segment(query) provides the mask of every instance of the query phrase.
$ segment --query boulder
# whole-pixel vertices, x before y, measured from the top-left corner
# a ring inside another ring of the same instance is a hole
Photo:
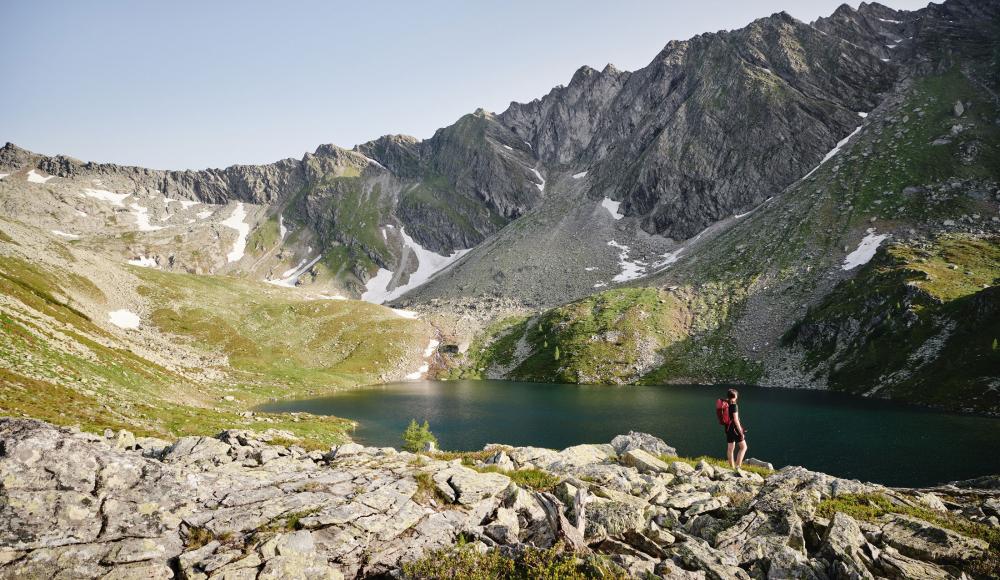
[[[439,491],[454,502],[466,505],[472,505],[489,498],[496,496],[506,489],[512,484],[508,476],[497,473],[481,473],[462,466],[453,466],[433,474],[433,479]]]
[[[584,444],[567,448],[559,452],[551,460],[546,468],[554,471],[565,472],[590,465],[603,463],[617,458],[617,454],[612,446],[604,444]]]
[[[630,431],[629,433],[616,436],[610,443],[613,448],[618,455],[622,455],[629,451],[639,449],[655,456],[677,456],[677,450],[667,444],[661,439],[652,435],[645,433]]]
[[[711,512],[722,508],[729,504],[729,498],[726,496],[719,496],[697,501],[691,504],[685,512],[685,517],[689,518],[699,514]]]
[[[836,572],[837,576],[848,578],[869,579],[874,577],[868,569],[873,563],[866,550],[868,544],[857,522],[848,515],[838,512],[831,521],[819,552],[833,563],[832,569]]]
[[[679,461],[675,461],[669,464],[669,472],[678,476],[687,476],[692,474],[695,472],[695,468],[686,462]]]
[[[933,510],[943,512],[948,512],[947,508],[940,498],[936,495],[928,492],[928,493],[919,494],[916,499],[920,503],[924,506]]]
[[[904,556],[891,547],[887,547],[880,552],[878,562],[880,569],[885,576],[894,580],[946,580],[955,577],[942,568],[932,564]]]
[[[738,566],[738,562],[733,557],[712,548],[705,542],[695,538],[688,537],[682,542],[674,545],[672,551],[677,562],[682,568],[691,571],[703,571],[707,579],[714,580],[749,580],[750,576],[743,569]]]
[[[493,520],[484,527],[484,532],[486,536],[500,544],[517,544],[520,531],[520,527],[517,513],[513,509],[501,507],[497,511]]]
[[[213,437],[195,436],[188,436],[179,439],[165,450],[162,459],[164,463],[171,463],[181,465],[216,465],[232,461],[228,454],[231,446]]]
[[[485,460],[486,465],[494,465],[499,469],[503,471],[512,471],[516,468],[514,462],[506,452],[501,450]]]
[[[669,490],[654,498],[653,502],[664,507],[682,510],[689,508],[696,503],[711,499],[711,494],[704,491],[695,491],[684,493],[677,493],[673,490]]]
[[[600,537],[605,534],[612,537],[619,537],[627,531],[641,531],[646,528],[647,521],[643,510],[633,503],[615,500],[595,500],[586,507],[587,521],[586,538],[593,538]]]
[[[744,460],[745,465],[758,467],[769,470],[774,470],[773,464],[754,458],[749,458]]]
[[[636,468],[640,473],[660,473],[668,471],[669,466],[657,457],[641,449],[633,449],[625,452],[621,455],[621,462],[625,465]]]
[[[908,557],[945,563],[955,563],[982,556],[988,548],[987,542],[979,539],[967,537],[954,531],[939,527],[925,521],[905,515],[893,515],[881,528],[883,540],[902,554]]]

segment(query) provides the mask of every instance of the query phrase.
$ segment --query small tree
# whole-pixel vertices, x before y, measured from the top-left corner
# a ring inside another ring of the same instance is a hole
[[[992,350],[996,351],[997,349],[998,351],[998,339],[996,338],[994,338],[992,345]]]
[[[554,356],[554,360],[558,361],[560,358],[560,351],[558,345],[555,347]]]
[[[422,451],[427,443],[431,442],[437,445],[437,440],[429,428],[429,422],[425,420],[422,425],[418,424],[415,419],[411,419],[410,423],[402,435],[403,445],[403,449],[407,451],[414,452]]]

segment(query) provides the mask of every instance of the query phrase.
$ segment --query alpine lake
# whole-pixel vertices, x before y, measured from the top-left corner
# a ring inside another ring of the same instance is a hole
[[[322,398],[273,402],[259,409],[269,412],[305,412],[349,418],[359,422],[353,438],[362,444],[378,446],[401,446],[401,434],[411,419],[428,421],[443,450],[478,450],[489,442],[560,449],[580,443],[608,443],[615,435],[637,430],[654,434],[676,448],[681,455],[725,457],[725,436],[715,414],[715,400],[724,396],[726,387],[693,385],[635,386],[544,384],[503,381],[420,381],[391,384],[341,391]],[[923,486],[1000,473],[1000,418],[949,413],[882,400],[868,399],[825,391],[740,386],[739,410],[749,446],[748,455],[782,466],[799,465],[841,477],[898,486]]]

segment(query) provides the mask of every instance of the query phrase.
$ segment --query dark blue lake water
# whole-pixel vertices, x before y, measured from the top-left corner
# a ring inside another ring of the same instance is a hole
[[[500,381],[428,381],[402,383],[339,392],[324,398],[272,403],[261,408],[273,412],[301,411],[350,418],[360,422],[353,438],[368,445],[400,446],[400,434],[411,419],[428,420],[443,449],[472,450],[491,442],[559,448],[581,443],[609,442],[615,435],[632,430],[654,433],[688,456],[709,455],[724,457],[725,438],[715,418],[714,401],[725,393],[722,386],[598,386],[524,383]],[[821,391],[741,387],[740,412],[744,426],[748,428],[749,455],[783,466],[793,464],[845,477],[902,486],[928,485],[1000,472],[1000,419],[941,412]]]

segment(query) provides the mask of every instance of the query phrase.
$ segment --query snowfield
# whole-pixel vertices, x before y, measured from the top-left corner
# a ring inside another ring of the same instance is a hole
[[[394,272],[380,268],[377,274],[366,285],[366,291],[362,295],[362,300],[379,304],[396,299],[408,291],[421,285],[427,281],[433,276],[470,251],[469,249],[459,250],[449,256],[444,256],[428,250],[422,246],[405,232],[405,228],[400,228],[400,234],[405,246],[417,259],[417,269],[411,273],[406,284],[397,287],[390,291],[388,286],[392,279]]]
[[[99,189],[84,189],[81,193],[81,195],[108,202],[117,207],[124,207],[123,200],[131,194],[121,194]]]
[[[825,155],[825,156],[818,165],[808,172],[802,179],[808,178],[813,173],[821,167],[825,163],[839,152],[842,147],[847,144],[849,140],[853,137],[862,129],[863,125],[858,127],[849,135],[837,143],[835,147]]]
[[[250,230],[250,225],[245,222],[246,215],[246,211],[242,202],[238,202],[236,208],[230,217],[220,223],[235,230],[238,234],[232,250],[227,255],[227,261],[231,263],[239,260],[244,256],[246,247],[247,240]]]
[[[151,257],[146,257],[141,255],[134,259],[128,260],[127,263],[134,266],[144,267],[151,268],[155,268],[158,266],[156,260]]]
[[[286,271],[282,274],[282,278],[278,280],[269,280],[268,282],[274,285],[289,287],[295,287],[300,277],[308,271],[323,257],[321,253],[311,260],[303,259],[296,267]]]
[[[545,180],[537,169],[531,167],[531,170],[538,179],[539,179],[540,183],[534,183],[538,188],[540,192],[544,192]]]
[[[614,201],[607,197],[602,200],[601,204],[611,215],[615,220],[619,220],[625,217],[624,215],[620,213],[620,206],[622,202],[618,201]]]
[[[43,184],[50,180],[55,178],[55,176],[42,176],[41,174],[37,173],[35,169],[31,169],[27,174],[26,178],[28,182]]]
[[[874,228],[870,228],[855,250],[846,256],[843,264],[842,269],[846,271],[867,263],[873,258],[879,246],[888,236],[887,234],[876,234]]]
[[[136,223],[139,231],[148,232],[163,229],[161,226],[155,226],[151,225],[148,210],[149,209],[136,203],[133,203],[129,206],[135,210]]]
[[[384,268],[379,268],[375,276],[368,280],[366,284],[366,290],[361,297],[362,300],[378,304],[385,302],[389,293],[388,286],[392,280],[393,272]]]
[[[109,313],[109,318],[112,324],[125,329],[137,329],[140,324],[140,319],[138,315],[128,310],[122,309],[110,312]]]
[[[612,278],[612,282],[623,282],[633,280],[642,277],[645,273],[646,263],[636,260],[634,261],[629,259],[630,248],[611,239],[607,244],[619,250],[619,265],[621,269],[620,273]]]

